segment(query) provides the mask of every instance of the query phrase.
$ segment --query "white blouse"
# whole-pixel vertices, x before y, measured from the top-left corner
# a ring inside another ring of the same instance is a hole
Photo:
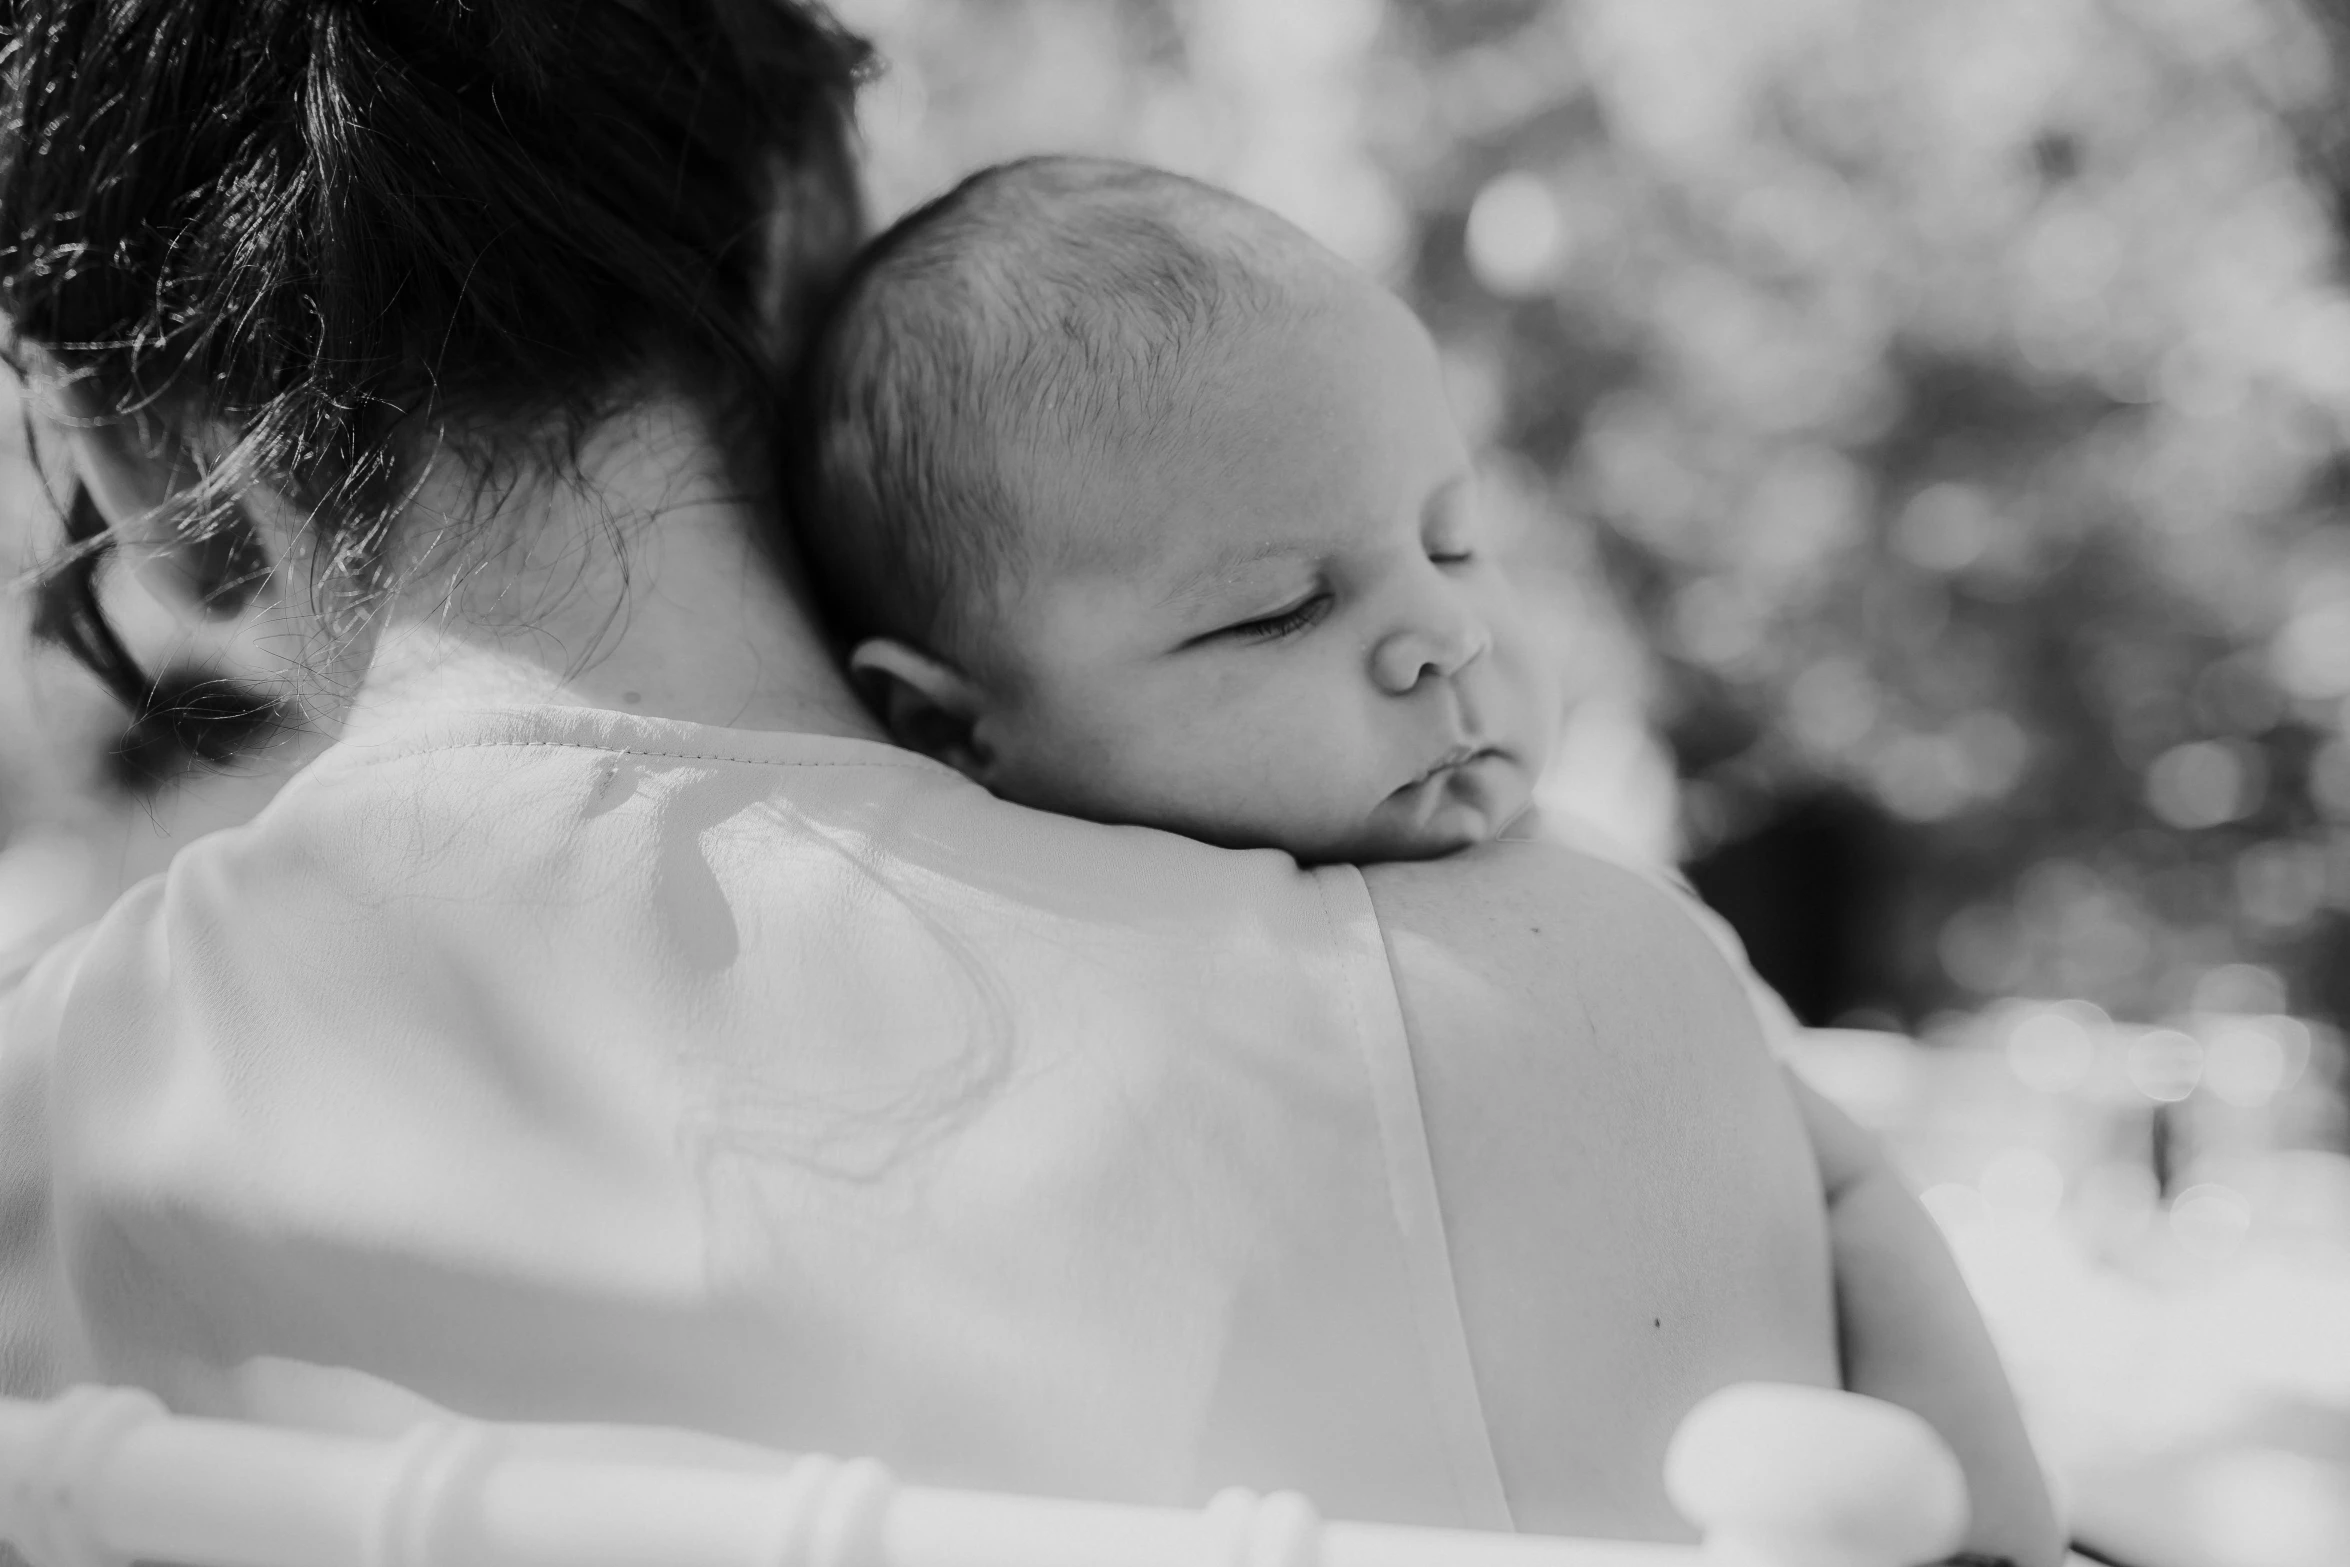
[[[0,1011],[0,1391],[44,1394],[73,1379],[144,1384],[187,1413],[248,1414],[256,1364],[352,1366],[481,1417],[686,1425],[772,1445],[881,1456],[909,1481],[1186,1503],[1231,1483],[1303,1489],[1336,1516],[1503,1528],[1511,1523],[1471,1368],[1395,988],[1360,874],[1024,810],[911,753],[864,741],[717,729],[573,708],[487,712],[369,732],[330,749],[248,826],[203,840],[33,970]]]

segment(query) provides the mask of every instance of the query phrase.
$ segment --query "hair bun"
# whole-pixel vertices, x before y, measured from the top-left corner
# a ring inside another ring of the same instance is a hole
[[[862,228],[850,149],[850,103],[870,50],[809,0],[197,0],[133,8],[108,0],[15,0],[8,75],[0,84],[0,315],[88,382],[105,408],[219,418],[244,437],[218,471],[223,487],[258,476],[309,503],[328,575],[369,590],[406,485],[404,454],[421,428],[499,472],[515,457],[544,461],[549,428],[579,432],[654,376],[672,379],[717,410],[764,415],[812,288],[844,263]]]

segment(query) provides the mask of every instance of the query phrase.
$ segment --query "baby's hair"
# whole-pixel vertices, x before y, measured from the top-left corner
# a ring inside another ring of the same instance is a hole
[[[844,277],[810,342],[783,442],[796,535],[824,583],[825,615],[843,645],[876,635],[969,654],[970,622],[1003,581],[1053,544],[1056,529],[1037,526],[1043,461],[1119,460],[1181,415],[1214,332],[1274,304],[1297,269],[1335,263],[1280,219],[1232,194],[1172,173],[1114,160],[1049,156],[988,167],[901,219],[868,247]]]
[[[850,100],[870,52],[808,0],[14,0],[0,51],[0,307],[10,351],[34,347],[75,382],[91,414],[165,450],[201,421],[226,425],[236,445],[213,456],[185,535],[243,535],[237,495],[258,480],[307,511],[321,574],[362,603],[385,589],[386,541],[423,458],[455,452],[493,484],[566,467],[587,427],[651,388],[695,395],[719,433],[760,454],[798,328],[849,257],[863,228],[850,149]],[[49,572],[42,622],[151,726],[207,717],[135,665],[97,607],[92,571],[111,538],[86,502],[71,506],[73,547]],[[234,611],[253,591],[251,551],[223,547],[214,608]]]

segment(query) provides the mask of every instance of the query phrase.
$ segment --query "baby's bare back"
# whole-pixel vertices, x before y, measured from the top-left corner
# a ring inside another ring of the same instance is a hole
[[[1659,1481],[1664,1446],[1677,1421],[1705,1393],[1730,1381],[1760,1378],[1834,1385],[1836,1360],[1828,1242],[1815,1162],[1736,974],[1671,896],[1605,863],[1545,844],[1500,843],[1461,859],[1367,870],[1404,1006],[1479,1389],[1519,1528],[1619,1536],[1680,1533]]]

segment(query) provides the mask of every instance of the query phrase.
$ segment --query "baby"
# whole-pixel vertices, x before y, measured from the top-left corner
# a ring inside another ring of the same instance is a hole
[[[814,364],[815,423],[796,468],[811,484],[807,538],[860,685],[897,736],[1012,800],[1094,819],[1159,826],[1230,847],[1279,846],[1310,862],[1442,855],[1497,835],[1524,811],[1553,737],[1559,694],[1479,517],[1468,450],[1451,417],[1428,336],[1402,304],[1266,211],[1170,174],[1096,162],[1037,160],[985,172],[896,226],[864,256]]]
[[[1553,740],[1559,697],[1548,656],[1496,559],[1428,334],[1403,304],[1267,211],[1188,179],[1119,163],[1051,157],[987,169],[892,227],[861,256],[810,352],[787,453],[802,546],[818,571],[856,683],[896,737],[1011,800],[1108,822],[1154,825],[1231,847],[1279,847],[1306,861],[1374,861],[1446,855],[1503,835],[1524,817]],[[1831,1112],[1804,1104],[1823,1169],[1870,1167],[1866,1180],[1826,1180],[1850,1381],[1929,1412],[1960,1452],[1991,1534],[2022,1556],[2053,1552],[2037,1476],[1971,1311],[1919,1213]]]

